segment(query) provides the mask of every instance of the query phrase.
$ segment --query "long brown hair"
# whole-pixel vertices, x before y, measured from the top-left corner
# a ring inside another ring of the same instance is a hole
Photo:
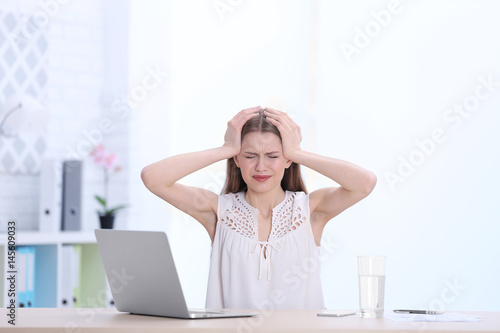
[[[237,166],[233,158],[228,158],[227,163],[226,180],[221,194],[235,193],[247,190],[247,186],[242,177],[241,171]],[[281,139],[280,133],[277,127],[267,121],[262,110],[261,110],[258,115],[248,120],[244,125],[241,132],[241,142],[247,133],[251,132],[272,133],[276,135]],[[293,162],[287,169],[286,167],[283,178],[281,182],[281,186],[283,190],[308,192],[303,182],[300,169],[300,165]]]

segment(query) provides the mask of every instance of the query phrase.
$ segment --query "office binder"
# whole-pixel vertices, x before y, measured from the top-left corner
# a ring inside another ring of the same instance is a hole
[[[61,282],[60,284],[61,288],[60,293],[61,297],[60,302],[60,307],[78,307],[80,303],[79,284],[81,254],[80,245],[63,245],[61,255],[62,253],[62,269],[65,273],[61,275]]]
[[[64,161],[63,164],[62,196],[62,217],[61,230],[66,231],[77,231],[81,230],[81,210],[82,202],[81,204],[82,181],[82,161],[74,160]]]
[[[68,308],[73,307],[73,298],[71,284],[71,271],[69,268],[71,265],[72,245],[63,245],[61,251],[61,271],[66,273],[60,273],[60,299],[59,306],[63,308]]]
[[[27,284],[27,253],[25,247],[17,247],[17,265],[18,271],[17,280],[17,307],[22,308],[26,307],[28,301]]]
[[[18,292],[18,307],[35,307],[36,304],[35,299],[35,248],[30,246],[23,246],[17,248],[18,262],[18,282],[17,286]]]
[[[78,244],[79,245],[72,245],[73,252],[72,253],[72,260],[70,268],[72,276],[71,277],[71,286],[73,298],[73,306],[78,308],[82,306],[81,288],[80,284],[81,280],[82,260],[82,245]]]
[[[41,161],[40,178],[40,187],[39,191],[40,195],[39,214],[39,232],[54,232],[60,230],[61,222],[62,200],[62,162],[52,159],[45,159]]]
[[[27,307],[36,307],[35,292],[35,267],[36,263],[35,258],[35,247],[27,247],[28,254],[27,259],[27,287]]]

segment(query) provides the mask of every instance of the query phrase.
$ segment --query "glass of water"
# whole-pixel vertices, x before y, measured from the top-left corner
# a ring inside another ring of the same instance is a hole
[[[385,267],[385,256],[358,256],[359,299],[360,303],[360,317],[365,318],[382,318],[384,311]]]

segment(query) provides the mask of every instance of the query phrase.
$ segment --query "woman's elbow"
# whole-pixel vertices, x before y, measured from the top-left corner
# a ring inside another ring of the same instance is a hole
[[[366,176],[365,185],[363,189],[363,193],[366,197],[367,196],[372,192],[376,185],[377,181],[377,177],[373,172],[369,171],[367,171]]]
[[[151,178],[152,178],[150,167],[151,166],[145,166],[141,171],[141,179],[143,183],[146,187],[147,188],[151,190],[152,183],[153,183]]]

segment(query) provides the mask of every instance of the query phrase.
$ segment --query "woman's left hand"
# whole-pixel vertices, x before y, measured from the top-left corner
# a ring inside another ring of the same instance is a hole
[[[282,141],[283,153],[286,158],[293,161],[293,154],[296,152],[301,150],[300,143],[302,139],[300,126],[294,122],[290,116],[287,113],[270,108],[266,107],[264,110],[264,114],[269,122],[276,126],[280,133]]]

